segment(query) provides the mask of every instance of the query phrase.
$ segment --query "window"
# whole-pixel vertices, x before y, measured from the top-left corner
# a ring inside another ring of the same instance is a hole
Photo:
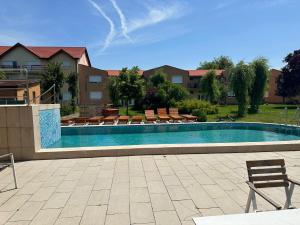
[[[90,75],[89,78],[89,83],[101,83],[102,81],[102,76],[96,75]]]
[[[228,97],[235,97],[235,95],[233,91],[229,91],[228,93]]]
[[[0,63],[0,67],[5,68],[17,68],[17,61],[4,61]]]
[[[93,92],[89,92],[89,96],[91,100],[100,100],[102,97],[102,92],[92,91]]]
[[[72,64],[68,61],[63,61],[62,64],[63,67],[70,67],[71,65]]]
[[[62,97],[63,99],[63,101],[70,101],[71,100],[71,96],[70,92],[64,92]]]
[[[182,84],[183,82],[183,76],[181,75],[175,75],[177,76],[172,76],[172,83],[177,84]]]

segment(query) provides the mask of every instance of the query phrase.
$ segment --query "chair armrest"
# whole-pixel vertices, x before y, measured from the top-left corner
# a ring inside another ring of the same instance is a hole
[[[300,182],[292,179],[290,178],[288,178],[288,181],[296,185],[300,186]]]
[[[0,158],[10,157],[12,154],[13,153],[7,153],[9,154],[1,155],[0,154]]]
[[[277,203],[271,199],[262,192],[256,188],[255,187],[252,182],[247,181],[246,183],[248,184],[249,188],[256,192],[256,193],[272,205],[278,210],[280,210],[282,207]]]

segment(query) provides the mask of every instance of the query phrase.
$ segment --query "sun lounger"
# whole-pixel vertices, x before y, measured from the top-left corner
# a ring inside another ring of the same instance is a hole
[[[96,117],[92,117],[88,119],[87,118],[87,123],[91,125],[98,125],[102,122],[103,118],[103,116],[94,116]]]
[[[298,182],[288,177],[286,170],[285,163],[284,159],[274,159],[272,160],[264,160],[248,161],[246,162],[248,174],[249,181],[245,182],[249,185],[250,190],[247,203],[245,212],[247,213],[249,212],[251,203],[255,212],[257,209],[256,194],[260,196],[278,210],[283,209],[280,205],[268,197],[265,193],[260,191],[260,189],[264,188],[279,187],[283,187],[285,191],[286,199],[284,209],[289,209],[293,208],[291,201],[295,185],[300,186],[300,182]]]
[[[114,124],[114,123],[118,118],[118,116],[107,116],[106,118],[105,116],[103,120],[105,124],[110,123]]]
[[[180,121],[184,119],[184,117],[180,116],[178,112],[178,108],[169,108],[169,115],[173,121]]]
[[[168,116],[166,108],[158,108],[157,111],[158,117],[160,121],[164,121],[165,122],[170,120],[171,118]]]
[[[143,121],[143,117],[141,116],[132,116],[132,118],[131,122],[134,123],[141,123]]]
[[[61,125],[64,126],[69,126],[74,124],[74,123],[73,119],[61,119]]]
[[[86,125],[87,123],[88,117],[78,117],[73,119],[76,125]]]
[[[129,121],[129,116],[119,116],[118,119],[118,123],[123,123],[127,124]]]
[[[186,119],[184,120],[191,121],[195,121],[199,118],[197,117],[192,115],[186,114],[182,115],[180,115]]]
[[[154,113],[154,110],[145,110],[145,115],[146,121],[151,122],[153,122],[157,120],[157,119]]]

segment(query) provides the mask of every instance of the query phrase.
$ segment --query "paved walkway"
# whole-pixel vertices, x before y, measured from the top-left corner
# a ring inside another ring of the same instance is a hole
[[[245,160],[257,159],[284,158],[288,166],[288,173],[296,179],[300,180],[300,152],[293,152],[234,154],[179,155],[161,156],[145,156],[73,159],[35,161],[21,162],[16,164],[19,186],[19,190],[8,190],[14,186],[9,168],[0,173],[0,224],[13,225],[42,224],[71,225],[81,224],[90,225],[96,224],[103,225],[127,225],[131,224],[140,225],[193,225],[191,217],[238,213],[243,213],[247,198],[248,188],[244,183],[246,179]],[[284,198],[283,190],[278,189],[268,189],[269,193],[274,199],[283,204]],[[300,207],[300,188],[296,188],[294,199],[295,206]],[[273,209],[260,199],[259,199],[260,209]]]

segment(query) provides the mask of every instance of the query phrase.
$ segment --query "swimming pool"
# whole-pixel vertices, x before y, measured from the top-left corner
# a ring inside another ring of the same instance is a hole
[[[191,144],[195,143],[199,144],[203,143],[231,143],[254,142],[290,141],[295,140],[300,140],[300,127],[292,126],[287,126],[276,124],[250,123],[186,123],[182,124],[162,124],[140,125],[101,126],[82,126],[62,127],[61,132],[62,135],[60,140],[49,146],[45,146],[45,148],[65,148],[78,147],[109,146],[124,146],[137,145],[160,144]]]

